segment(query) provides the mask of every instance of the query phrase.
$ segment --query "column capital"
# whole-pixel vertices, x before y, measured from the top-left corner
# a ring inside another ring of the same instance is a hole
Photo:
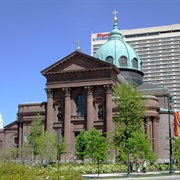
[[[54,99],[53,104],[54,109],[57,109],[57,111],[59,107],[63,107],[64,101],[63,99],[57,99],[59,100],[55,100]]]
[[[146,122],[150,122],[151,121],[151,117],[150,116],[146,116],[145,119]]]
[[[71,88],[62,88],[62,89],[65,93],[66,98],[67,96],[71,96]]]
[[[47,97],[50,98],[54,97],[53,96],[53,89],[45,89],[46,93],[47,93]]]
[[[154,117],[153,122],[159,123],[159,119],[161,118],[157,117]]]
[[[103,85],[104,89],[105,87],[106,93],[107,94],[111,94],[112,92],[112,84],[107,84],[109,85]]]
[[[93,86],[85,86],[84,89],[86,90],[87,94],[93,94]]]

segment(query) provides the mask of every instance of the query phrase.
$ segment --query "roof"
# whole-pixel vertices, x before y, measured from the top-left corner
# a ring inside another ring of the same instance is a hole
[[[143,91],[148,90],[148,91],[151,90],[167,90],[167,88],[159,85],[152,84],[147,82],[143,82],[142,84],[137,87],[137,89],[141,90],[145,90]]]
[[[99,59],[104,61],[109,62],[115,65],[119,68],[124,68],[135,69],[139,71],[142,71],[142,63],[139,57],[134,49],[127,43],[123,40],[121,32],[118,30],[117,19],[117,17],[114,21],[113,29],[110,33],[110,35],[108,41],[101,46],[97,51],[94,56],[94,57],[99,58]]]

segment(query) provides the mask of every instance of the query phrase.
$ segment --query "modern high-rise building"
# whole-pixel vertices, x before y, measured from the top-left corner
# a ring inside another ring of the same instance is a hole
[[[148,82],[154,84],[163,86],[167,88],[170,92],[173,97],[174,102],[172,106],[174,111],[180,111],[180,24],[173,24],[175,25],[162,26],[145,28],[126,30],[121,30],[124,41],[128,42],[136,51],[142,62],[142,70],[144,73],[144,82]],[[107,41],[109,36],[109,32],[102,32],[100,33],[96,33],[91,35],[91,55],[93,56],[98,48]]]

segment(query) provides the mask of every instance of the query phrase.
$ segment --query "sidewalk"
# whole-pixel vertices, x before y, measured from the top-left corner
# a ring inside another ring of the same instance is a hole
[[[99,174],[99,177],[98,174],[88,174],[82,175],[83,179],[95,179],[99,178],[101,180],[108,180],[106,179],[110,180],[113,179],[111,180],[127,179],[127,173],[114,173],[110,174]],[[162,175],[167,176],[169,175],[169,171],[159,171],[157,172],[147,172],[146,174],[140,173],[142,172],[138,173],[131,173],[128,177],[128,179],[137,179],[141,177],[145,177],[151,179],[153,178],[149,176],[151,176]],[[180,173],[179,175],[180,172],[175,170],[174,175],[178,175],[179,177]]]

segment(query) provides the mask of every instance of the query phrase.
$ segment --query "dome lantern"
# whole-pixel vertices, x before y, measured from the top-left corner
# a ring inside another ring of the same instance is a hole
[[[110,33],[110,35],[107,42],[102,45],[97,51],[94,56],[95,58],[99,58],[99,59],[115,65],[121,70],[121,74],[128,82],[131,78],[135,84],[141,84],[142,82],[143,75],[142,68],[142,63],[139,57],[136,52],[129,44],[124,41],[122,37],[122,33],[119,31],[117,21],[118,23],[118,18],[116,17],[117,11],[113,11],[114,16],[114,20],[113,29]]]

